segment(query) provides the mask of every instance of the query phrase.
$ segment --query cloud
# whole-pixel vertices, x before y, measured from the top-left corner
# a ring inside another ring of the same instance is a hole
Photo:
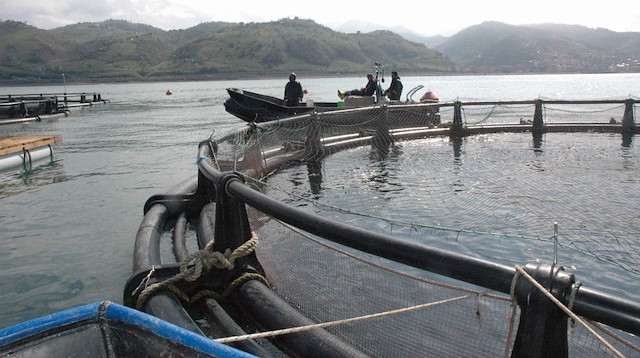
[[[188,28],[204,22],[216,21],[235,22],[265,22],[294,17],[313,20],[321,24],[335,27],[352,20],[378,24],[387,28],[402,26],[424,35],[451,34],[464,28],[487,21],[499,21],[514,25],[544,23],[576,24],[591,27],[602,27],[617,31],[640,31],[640,12],[635,0],[618,0],[615,7],[589,7],[575,0],[560,1],[554,0],[539,0],[535,5],[524,8],[517,2],[507,2],[495,0],[463,2],[454,6],[444,2],[420,2],[400,3],[395,6],[375,7],[369,2],[326,0],[322,2],[292,5],[290,1],[274,0],[270,1],[214,2],[207,0],[103,0],[99,1],[73,0],[12,0],[3,5],[2,19],[21,21],[38,28],[47,29],[83,22],[98,22],[110,19],[119,19],[151,25],[166,30]]]

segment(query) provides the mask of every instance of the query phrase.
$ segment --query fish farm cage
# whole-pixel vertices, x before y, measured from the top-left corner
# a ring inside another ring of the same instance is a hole
[[[392,218],[393,213],[380,213],[392,199],[390,190],[376,192],[369,198],[358,194],[363,182],[351,186],[342,179],[335,181],[334,195],[343,201],[321,201],[323,187],[335,165],[347,173],[345,178],[362,176],[351,167],[357,165],[358,150],[364,150],[371,161],[387,163],[416,149],[415,159],[428,156],[424,147],[435,140],[453,150],[455,164],[460,162],[464,141],[479,137],[487,143],[501,140],[504,133],[511,133],[531,144],[527,150],[537,156],[548,144],[550,135],[605,136],[629,149],[637,132],[635,121],[635,99],[584,101],[450,102],[430,104],[390,105],[307,114],[282,120],[249,125],[237,132],[213,135],[198,146],[197,175],[148,200],[135,242],[133,274],[124,289],[124,304],[261,357],[350,357],[427,356],[450,357],[567,357],[640,356],[640,304],[615,290],[608,292],[571,273],[557,257],[557,251],[573,250],[612,264],[632,281],[637,278],[640,253],[633,242],[639,231],[637,215],[628,217],[621,223],[625,231],[591,242],[579,235],[569,244],[561,234],[531,243],[550,247],[539,258],[514,264],[497,258],[480,257],[463,250],[453,250],[459,235],[490,235],[500,229],[498,249],[514,234],[492,226],[491,220],[482,217],[469,227],[453,212],[431,211],[430,207],[453,200],[439,197],[437,190],[427,191],[424,216],[447,223],[426,225]],[[425,189],[445,168],[433,168],[435,174],[414,186]],[[489,206],[479,197],[473,197],[466,205]],[[429,121],[435,109],[440,115],[441,125]],[[507,226],[520,226],[516,216],[504,221]],[[279,181],[278,176],[289,169],[294,174]],[[421,201],[419,195],[408,194],[408,200]],[[369,172],[368,183],[381,179]],[[366,214],[356,212],[356,207],[369,209]],[[511,201],[528,200],[524,195]]]
[[[89,106],[109,102],[99,93],[68,93],[63,93],[30,94],[10,95],[0,95],[0,124],[7,124],[20,122],[29,119],[33,119],[37,121],[43,118],[68,115],[69,109],[74,107]]]

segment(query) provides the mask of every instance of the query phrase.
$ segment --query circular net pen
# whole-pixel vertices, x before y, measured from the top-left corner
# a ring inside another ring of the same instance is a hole
[[[284,120],[249,125],[245,130],[201,142],[198,154],[198,176],[179,185],[169,193],[149,198],[135,244],[134,274],[125,287],[125,303],[259,356],[533,356],[635,356],[639,354],[640,291],[631,282],[637,282],[639,253],[634,242],[640,231],[637,209],[639,181],[633,99],[597,101],[538,101],[484,102],[394,105],[313,113]]]

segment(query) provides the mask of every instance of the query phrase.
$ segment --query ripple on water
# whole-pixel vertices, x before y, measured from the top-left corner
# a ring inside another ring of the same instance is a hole
[[[633,147],[620,148],[620,135],[593,133],[556,134],[548,132],[536,147],[531,146],[531,134],[506,134],[468,136],[453,147],[448,138],[436,138],[398,143],[385,159],[372,155],[370,148],[361,148],[335,154],[325,159],[320,169],[321,178],[316,195],[319,204],[314,209],[340,208],[355,215],[324,212],[325,215],[366,227],[449,248],[454,243],[457,251],[511,265],[522,264],[538,260],[549,262],[553,260],[553,223],[559,222],[560,261],[587,281],[600,288],[619,291],[640,299],[640,289],[629,283],[629,277],[640,278],[640,251],[635,244],[639,233],[637,207],[640,198],[637,165],[629,165],[630,158],[638,157],[638,149]],[[269,180],[269,184],[302,197],[309,187],[300,182],[308,170],[301,166],[282,171]],[[293,187],[281,178],[297,178]],[[604,280],[604,276],[617,277]]]

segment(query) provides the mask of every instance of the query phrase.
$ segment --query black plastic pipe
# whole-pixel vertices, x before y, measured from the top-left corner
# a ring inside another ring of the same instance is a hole
[[[151,270],[154,265],[158,266],[162,265],[160,249],[160,240],[164,230],[168,216],[168,209],[163,205],[153,205],[147,212],[144,217],[136,236],[134,251],[133,273],[145,270]],[[178,298],[172,293],[162,292],[150,297],[145,304],[144,311],[157,317],[199,334],[204,335],[197,325],[183,308]],[[171,193],[187,192],[197,185],[197,178],[194,177],[186,180],[171,189]]]
[[[252,280],[242,285],[237,291],[245,307],[253,318],[269,330],[274,330],[311,325],[316,323],[299,312],[261,282]],[[336,336],[322,328],[316,328],[311,330],[295,333],[286,334],[270,338],[279,346],[285,347],[297,356],[302,357],[366,357],[368,356]]]

